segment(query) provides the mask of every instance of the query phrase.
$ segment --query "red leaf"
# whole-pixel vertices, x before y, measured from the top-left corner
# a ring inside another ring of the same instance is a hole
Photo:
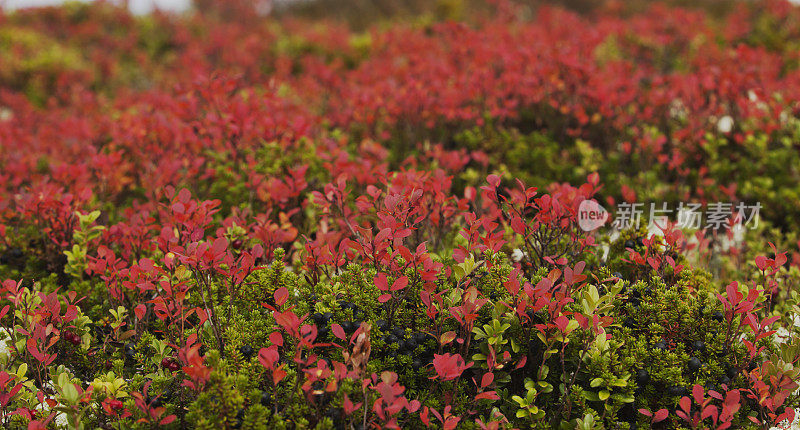
[[[385,273],[380,273],[376,275],[374,279],[374,283],[377,288],[382,291],[386,291],[389,289],[388,286],[388,282],[387,277]]]
[[[689,397],[683,396],[679,401],[679,405],[683,411],[684,411],[688,414],[690,412],[691,404],[691,400]]]
[[[335,323],[331,325],[331,329],[334,335],[338,338],[342,340],[344,340],[346,337],[345,331],[343,329],[338,323]]]
[[[289,295],[288,290],[286,287],[281,287],[275,291],[274,296],[275,303],[279,306],[282,306],[286,301]]]
[[[384,294],[378,297],[378,302],[380,303],[384,303],[388,301],[392,298],[391,294]]]
[[[500,398],[495,391],[490,391],[486,392],[480,393],[475,396],[475,400],[487,399],[492,400],[497,400]]]
[[[409,281],[407,276],[401,276],[401,277],[397,279],[394,281],[390,290],[393,291],[401,290],[407,286]]]
[[[655,423],[662,421],[667,418],[668,414],[669,416],[669,411],[666,409],[660,409],[654,414],[652,422]]]
[[[490,385],[493,381],[494,377],[493,373],[487,373],[483,375],[481,384],[481,388],[484,388]]]
[[[280,333],[276,331],[277,332],[273,332],[269,335],[269,339],[272,344],[279,346],[283,346],[283,337]]]
[[[134,312],[136,316],[137,319],[139,320],[143,319],[144,316],[146,311],[146,305],[144,304],[140,304],[135,307]]]

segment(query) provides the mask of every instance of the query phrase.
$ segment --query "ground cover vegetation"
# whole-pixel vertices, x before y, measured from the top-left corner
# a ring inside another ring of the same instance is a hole
[[[313,19],[290,10],[267,16],[256,2],[202,0],[190,14],[136,16],[103,2],[0,13],[0,343],[0,425],[4,428],[204,429],[533,428],[768,428],[793,420],[798,398],[800,335],[800,9],[782,1],[733,2],[721,13],[662,4],[605,2],[585,15],[550,5],[440,1],[434,7],[367,25]],[[620,202],[760,202],[760,223],[737,237],[732,229],[627,228],[614,235],[607,226],[587,233],[579,226],[578,207],[589,198],[610,208]]]

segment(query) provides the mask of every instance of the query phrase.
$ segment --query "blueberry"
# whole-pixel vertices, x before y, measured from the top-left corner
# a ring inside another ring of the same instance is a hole
[[[271,403],[271,394],[267,391],[263,391],[261,395],[260,404],[265,407],[268,407]]]
[[[735,379],[738,374],[738,370],[732,367],[730,367],[726,369],[726,376],[731,379]]]
[[[245,345],[239,348],[239,353],[247,359],[251,358],[254,354],[255,352],[253,348],[249,345]]]
[[[392,335],[393,334],[399,338],[400,337],[404,336],[405,332],[405,330],[399,327],[395,327],[392,331]]]
[[[723,376],[719,378],[719,381],[720,385],[724,385],[729,386],[731,382],[731,378],[725,375],[723,375]]]
[[[643,247],[644,245],[644,237],[638,237],[636,240],[636,242],[639,247]]]
[[[697,352],[704,353],[706,349],[706,344],[702,341],[698,340],[692,343],[692,349]]]
[[[663,351],[667,350],[667,346],[665,342],[662,340],[658,342],[654,345],[655,350],[656,349],[658,349]]]
[[[332,319],[333,318],[333,314],[330,312],[325,312],[324,315],[324,320],[326,323]]]
[[[350,333],[354,331],[355,330],[354,323],[351,321],[346,321],[342,323],[342,327],[343,329],[346,333]]]
[[[719,322],[723,321],[724,316],[722,312],[720,311],[714,311],[711,316],[713,320]]]
[[[314,321],[317,326],[324,324],[325,321],[324,316],[323,314],[319,313],[314,313],[312,316],[313,321]]]
[[[702,366],[702,362],[696,357],[691,357],[688,362],[688,368],[691,373],[696,373]]]
[[[420,369],[424,366],[423,365],[422,361],[418,358],[414,358],[412,361],[412,367],[415,369]]]
[[[398,341],[398,337],[393,334],[390,334],[384,337],[384,341],[387,345],[388,346],[394,344],[396,344]]]
[[[640,369],[639,371],[638,369],[636,380],[639,385],[645,385],[649,382],[650,378],[648,371],[644,369]]]
[[[386,321],[382,319],[380,319],[375,322],[377,328],[382,331],[386,329],[387,325]]]
[[[125,344],[124,351],[124,355],[128,358],[132,360],[135,358],[136,353],[135,344],[131,342]]]
[[[675,385],[677,386],[672,386],[668,389],[667,394],[670,396],[677,396],[681,397],[686,395],[688,393],[687,389],[683,386],[679,386]]]

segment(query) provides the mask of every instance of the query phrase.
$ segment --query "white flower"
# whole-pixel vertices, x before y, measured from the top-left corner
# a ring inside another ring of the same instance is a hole
[[[734,123],[733,118],[725,114],[717,123],[717,128],[720,133],[728,133],[732,130]]]
[[[521,250],[522,249],[516,248],[511,252],[511,257],[512,261],[517,262],[519,262],[528,255]]]

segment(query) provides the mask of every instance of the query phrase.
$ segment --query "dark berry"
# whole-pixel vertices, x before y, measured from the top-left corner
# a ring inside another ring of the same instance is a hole
[[[135,358],[136,353],[135,344],[131,342],[125,344],[124,351],[124,353],[127,359],[128,358],[132,360]]]
[[[234,240],[231,245],[235,250],[239,250],[241,249],[243,245],[243,241],[240,239],[236,239],[238,240]]]
[[[342,327],[345,332],[350,333],[354,331],[355,330],[355,326],[353,322],[351,321],[346,321],[342,323]]]
[[[271,394],[267,391],[263,391],[261,395],[260,404],[265,407],[268,407],[271,403]]]
[[[669,396],[683,396],[687,394],[688,392],[686,388],[682,386],[671,386],[668,390],[667,392]]]
[[[615,272],[611,275],[617,278],[622,279],[622,274],[619,272]]]
[[[162,406],[163,404],[161,397],[160,396],[151,400],[151,402],[149,403],[152,408],[157,408]]]
[[[731,382],[731,378],[725,375],[723,375],[723,376],[719,378],[720,385],[724,385],[729,386]]]
[[[239,350],[240,354],[247,359],[251,358],[254,354],[255,352],[253,348],[249,345],[245,345],[239,348]]]
[[[419,344],[424,344],[428,337],[425,333],[421,332],[418,332],[413,334],[413,338],[416,343]]]
[[[386,329],[387,325],[386,321],[382,319],[380,319],[375,322],[377,328],[382,331]]]
[[[65,333],[64,331],[64,336],[65,340],[74,345],[79,345],[81,342],[81,338],[77,334],[67,331]]]
[[[391,334],[384,337],[384,342],[389,346],[398,342],[398,337],[393,334]]]
[[[624,247],[627,248],[634,248],[635,246],[635,242],[632,240],[626,240],[624,244]]]
[[[329,321],[333,318],[333,314],[330,312],[326,312],[322,315],[324,315],[324,319],[326,323],[327,322]]]
[[[702,362],[696,357],[691,357],[688,362],[688,368],[691,373],[696,373],[702,366]]]
[[[697,352],[704,353],[706,349],[706,344],[702,341],[698,340],[692,343],[692,349]]]
[[[722,312],[720,311],[716,311],[712,313],[712,319],[719,322],[723,321],[724,316]]]
[[[638,369],[636,380],[639,385],[645,385],[649,382],[650,378],[649,373],[648,371],[644,369],[640,369],[639,371]]]
[[[731,367],[730,366],[727,370],[726,368],[726,373],[727,377],[731,379],[735,379],[738,374],[738,372],[735,368]]]
[[[317,326],[323,325],[325,321],[324,316],[322,313],[314,313],[312,316],[312,320],[314,321]]]
[[[631,329],[635,328],[636,325],[634,319],[632,318],[626,318],[623,324],[626,327]]]
[[[165,357],[161,360],[161,364],[162,368],[169,369],[172,367],[172,362],[171,358],[167,357]]]
[[[661,351],[667,350],[667,346],[665,342],[663,340],[658,342],[654,345],[655,350],[656,349],[663,350]]]
[[[399,338],[403,336],[404,336],[405,332],[402,328],[398,327],[396,327],[392,330],[392,334],[393,334]]]

